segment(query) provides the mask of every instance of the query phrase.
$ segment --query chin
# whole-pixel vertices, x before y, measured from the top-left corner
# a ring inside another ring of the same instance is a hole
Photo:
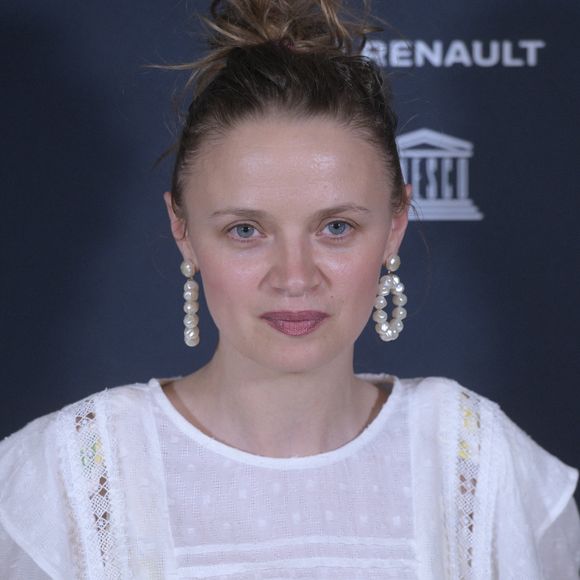
[[[353,344],[340,344],[334,336],[330,341],[328,336],[324,336],[318,339],[311,339],[306,341],[301,338],[296,339],[287,337],[287,341],[278,341],[269,340],[264,343],[262,348],[253,348],[250,352],[248,345],[256,346],[260,345],[262,341],[246,342],[242,353],[253,360],[258,364],[273,371],[287,373],[303,373],[315,370],[329,364],[343,353],[347,347],[353,348]]]
[[[313,356],[297,357],[291,358],[287,356],[278,358],[270,357],[266,359],[263,357],[254,360],[262,366],[278,373],[293,374],[299,374],[311,372],[316,370],[332,361],[334,357],[330,356],[326,358]]]
[[[253,327],[253,332],[247,333],[232,332],[233,328],[229,328],[229,336],[224,340],[243,357],[262,367],[278,373],[303,373],[315,370],[330,364],[338,358],[347,354],[352,357],[357,336],[353,336],[351,332],[345,334],[343,324],[333,324],[319,328],[312,333],[301,336],[290,336],[271,328],[262,321],[260,325]],[[348,327],[352,332],[354,324]]]

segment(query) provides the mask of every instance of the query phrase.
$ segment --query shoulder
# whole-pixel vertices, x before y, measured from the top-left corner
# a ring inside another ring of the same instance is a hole
[[[64,417],[75,417],[80,421],[82,416],[88,409],[96,406],[105,405],[107,410],[114,413],[135,405],[139,406],[146,400],[147,394],[151,389],[151,382],[147,383],[136,382],[112,387],[106,387],[101,390],[93,392],[54,411],[38,417],[30,421],[18,430],[10,434],[0,441],[0,457],[11,448],[28,441],[37,441],[43,438],[50,437],[58,422]]]
[[[136,383],[121,385],[101,390],[91,394],[64,407],[57,412],[54,419],[62,429],[69,429],[74,426],[76,432],[86,430],[88,424],[96,424],[102,431],[107,426],[130,417],[137,419],[146,410],[149,400],[149,396],[152,386],[150,381],[149,383]]]
[[[411,398],[413,406],[418,407],[431,414],[444,415],[444,418],[451,419],[454,415],[458,418],[466,415],[477,414],[485,414],[491,420],[495,420],[497,415],[500,411],[500,406],[494,401],[482,394],[450,378],[441,376],[431,376],[429,377],[421,377],[398,379],[404,390]]]
[[[579,471],[543,447],[507,414],[497,402],[470,388],[452,379],[444,377],[421,377],[400,380],[411,397],[411,406],[418,423],[413,428],[424,432],[426,439],[437,429],[440,444],[448,449],[447,457],[452,458],[451,469],[456,470],[461,461],[468,458],[470,471],[477,462],[482,486],[489,490],[487,482],[493,481],[504,513],[519,514],[533,535],[533,541],[538,541],[571,501],[579,479]]]
[[[58,451],[58,443],[62,436],[62,430],[69,427],[79,432],[91,422],[110,421],[129,412],[137,414],[146,402],[152,383],[133,383],[103,389],[90,394],[59,409],[36,418],[0,441],[0,478],[4,484],[0,490],[0,502],[9,481],[18,479],[25,480],[32,478],[33,474],[41,472],[42,465],[48,469],[51,460],[56,462]]]
[[[509,507],[514,513],[520,510],[536,541],[539,541],[548,529],[557,519],[572,500],[579,478],[579,470],[563,461],[557,456],[539,444],[536,440],[501,409],[498,404],[496,419],[496,435],[494,439],[497,446],[498,463],[500,467],[499,480],[499,487],[502,491],[502,501],[512,501]]]
[[[9,488],[9,481],[29,481],[35,477],[42,477],[50,470],[54,471],[65,453],[66,443],[73,437],[79,438],[90,431],[107,432],[111,426],[131,417],[138,420],[146,411],[149,393],[152,387],[150,382],[120,385],[94,392],[57,410],[34,419],[21,428],[0,441],[0,478],[4,484],[0,490],[0,502]]]
[[[86,519],[82,514],[89,513],[92,505],[86,506],[99,486],[112,484],[111,474],[103,471],[103,467],[111,468],[115,460],[111,450],[116,449],[117,432],[122,428],[134,428],[130,418],[137,418],[138,427],[132,431],[142,436],[144,432],[140,417],[146,414],[147,394],[151,387],[150,383],[135,383],[103,389],[71,403],[58,410],[36,418],[0,442],[0,527],[4,529],[12,542],[16,542],[43,570],[55,577],[68,577],[68,569],[72,561],[72,545],[77,541],[78,531]]]
[[[476,397],[484,397],[453,379],[448,377],[440,376],[430,376],[426,377],[400,378],[399,382],[404,386],[406,390],[412,391],[414,395],[427,398],[441,397],[450,394],[459,395],[461,391],[465,391],[467,394],[471,394]]]
[[[45,462],[46,456],[44,452],[47,442],[55,439],[56,418],[58,410],[32,420],[19,430],[4,438],[0,443],[0,480],[4,483],[0,488],[0,504],[2,503],[11,487],[11,482],[18,480],[32,480],[35,473]]]
[[[508,415],[497,402],[470,388],[452,379],[445,377],[419,377],[399,380],[412,398],[412,404],[421,409],[423,418],[429,414],[447,426],[460,437],[468,435],[480,444],[489,446],[497,468],[501,468],[504,479],[512,475],[525,485],[529,484],[531,489],[524,491],[528,495],[533,495],[531,488],[541,483],[546,486],[541,492],[545,503],[553,505],[552,511],[555,515],[573,492],[578,481],[579,470],[567,465],[543,447]]]

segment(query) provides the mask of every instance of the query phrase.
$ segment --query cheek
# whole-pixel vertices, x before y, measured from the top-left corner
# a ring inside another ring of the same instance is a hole
[[[366,317],[370,312],[375,299],[379,280],[380,266],[380,255],[375,258],[368,252],[368,260],[353,260],[351,255],[340,264],[336,264],[333,269],[332,282],[337,294],[337,299],[342,303],[338,305],[344,316],[357,319]]]
[[[237,305],[246,304],[250,301],[256,299],[256,283],[259,273],[246,263],[239,260],[223,258],[218,260],[215,255],[201,263],[204,294],[209,310],[218,325],[226,318],[230,318],[240,311]]]
[[[358,312],[369,310],[373,304],[377,294],[377,288],[379,280],[379,264],[375,268],[373,264],[361,264],[355,271],[351,272],[352,280],[351,288],[354,305]]]

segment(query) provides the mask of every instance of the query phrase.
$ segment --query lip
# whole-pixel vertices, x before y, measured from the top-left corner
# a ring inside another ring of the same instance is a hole
[[[328,316],[329,315],[321,311],[307,310],[302,311],[280,311],[266,312],[260,316],[263,318],[274,321],[290,321],[294,322],[305,321],[319,321]]]
[[[277,311],[264,313],[261,317],[267,321],[270,326],[282,333],[289,336],[302,336],[313,332],[329,315],[323,312],[317,311]]]

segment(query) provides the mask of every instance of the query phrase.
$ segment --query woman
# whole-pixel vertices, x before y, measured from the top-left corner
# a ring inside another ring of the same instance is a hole
[[[209,309],[219,331],[219,343],[211,361],[193,374],[110,388],[34,421],[0,443],[0,568],[3,578],[213,578],[568,579],[577,578],[580,561],[580,520],[573,496],[579,472],[544,450],[506,416],[496,403],[447,378],[403,379],[387,374],[353,374],[353,346],[372,313],[379,339],[392,342],[404,331],[406,295],[398,271],[411,191],[403,182],[395,141],[396,120],[381,73],[370,61],[356,56],[351,39],[374,29],[338,18],[338,1],[233,1],[212,3],[213,53],[193,66],[196,91],[178,147],[171,191],[163,195],[185,275],[184,340],[191,348],[199,344],[196,272],[200,273]]]

